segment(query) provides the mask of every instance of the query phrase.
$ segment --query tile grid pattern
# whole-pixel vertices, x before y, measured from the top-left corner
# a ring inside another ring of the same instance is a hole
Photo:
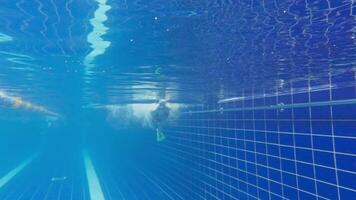
[[[250,97],[244,100],[227,102],[220,104],[191,108],[187,109],[179,119],[172,121],[166,131],[169,136],[166,143],[162,145],[164,150],[173,155],[178,154],[177,161],[185,164],[187,170],[192,172],[191,177],[201,177],[191,183],[199,186],[200,191],[204,193],[203,199],[328,199],[347,199],[356,194],[356,184],[352,181],[356,176],[355,168],[356,154],[354,147],[356,140],[355,134],[356,130],[356,106],[353,102],[343,105],[333,105],[334,101],[349,99],[355,99],[356,90],[354,86],[332,89],[332,77],[329,78],[330,88],[325,90],[295,93],[291,86],[289,94],[278,95],[259,98]],[[313,83],[309,80],[306,84],[311,89]],[[294,105],[303,103],[303,106],[293,107]],[[319,106],[314,102],[325,102]]]

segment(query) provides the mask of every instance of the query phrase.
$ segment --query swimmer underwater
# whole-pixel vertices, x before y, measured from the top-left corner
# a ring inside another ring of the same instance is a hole
[[[167,120],[170,114],[170,109],[167,105],[167,104],[166,100],[160,100],[158,105],[156,109],[151,112],[151,120],[152,124],[156,131],[156,138],[159,143],[165,139],[165,136],[163,132],[162,133],[162,128],[164,124]]]

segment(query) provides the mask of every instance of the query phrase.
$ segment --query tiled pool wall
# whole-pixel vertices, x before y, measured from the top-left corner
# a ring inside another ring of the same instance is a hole
[[[356,196],[356,91],[353,72],[343,80],[354,81],[342,87],[333,87],[331,83],[329,88],[298,90],[292,89],[288,92],[265,95],[244,95],[244,99],[233,99],[207,105],[186,108],[178,119],[172,121],[166,129],[167,140],[162,144],[162,148],[167,154],[173,168],[177,168],[175,174],[184,178],[175,182],[188,190],[191,195],[192,199],[351,199]]]

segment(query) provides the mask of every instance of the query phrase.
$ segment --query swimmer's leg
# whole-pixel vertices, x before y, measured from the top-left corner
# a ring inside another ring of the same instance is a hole
[[[164,140],[165,138],[165,136],[163,132],[158,128],[156,130],[156,136],[157,142],[160,142]]]

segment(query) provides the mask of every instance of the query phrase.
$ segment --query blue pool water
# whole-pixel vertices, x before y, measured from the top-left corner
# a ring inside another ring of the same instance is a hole
[[[74,200],[209,199],[299,199],[303,200],[354,199],[356,194],[356,3],[352,0],[108,0],[0,0],[0,200]]]

